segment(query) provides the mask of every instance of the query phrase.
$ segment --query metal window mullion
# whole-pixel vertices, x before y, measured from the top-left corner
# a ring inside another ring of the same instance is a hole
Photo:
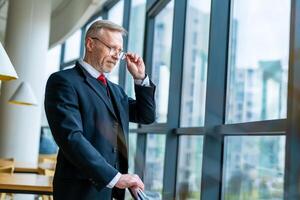
[[[158,2],[158,0],[146,0],[147,2],[146,9],[149,10],[153,7],[154,4]]]
[[[152,61],[153,49],[153,45],[152,45],[154,41],[154,19],[147,16],[145,30],[145,41],[144,56],[144,60],[146,67],[146,72],[149,76],[151,79],[152,71]]]
[[[134,168],[135,174],[139,175],[142,181],[144,178],[145,169],[146,155],[146,150],[147,138],[147,134],[137,134],[137,145],[135,157]]]
[[[131,0],[124,0],[123,20],[123,27],[127,30],[129,31],[131,8]],[[119,85],[124,89],[125,89],[126,79],[126,63],[125,61],[121,61],[119,69]],[[130,36],[126,36],[125,38],[124,36],[124,48],[123,48],[125,52],[127,51],[128,47],[128,37]],[[130,32],[129,33],[130,35]]]
[[[61,46],[60,62],[60,70],[64,69],[63,68],[65,53],[65,46],[66,42],[64,42]]]
[[[299,57],[300,49],[300,0],[292,0],[291,7],[290,39],[290,54],[288,80],[288,98],[287,121],[286,150],[285,167],[284,195],[285,200],[300,200],[300,184],[299,180],[300,174],[300,161],[299,157],[300,147],[300,99],[299,91],[300,85],[300,55]]]
[[[178,143],[179,139],[178,135],[174,133],[173,129],[178,128],[179,126],[181,98],[182,73],[183,73],[184,46],[185,27],[186,17],[186,11],[187,1],[178,0],[174,0],[173,32],[172,37],[171,61],[170,72],[170,80],[169,97],[168,110],[167,123],[168,127],[168,131],[166,136],[165,155],[164,171],[163,182],[163,199],[167,200],[171,200],[175,199],[176,193],[176,183],[178,151]]]
[[[85,43],[85,31],[86,33],[85,29],[86,31],[86,26],[83,26],[81,29],[81,34],[80,49],[80,56],[82,59],[84,55]]]
[[[220,134],[214,132],[214,127],[224,123],[226,94],[227,59],[227,52],[229,36],[230,0],[212,0],[211,7],[210,30],[210,37],[208,61],[207,85],[205,117],[205,132],[203,148],[203,162],[202,171],[201,194],[201,200],[217,200],[221,198],[222,167],[223,145],[224,137]]]

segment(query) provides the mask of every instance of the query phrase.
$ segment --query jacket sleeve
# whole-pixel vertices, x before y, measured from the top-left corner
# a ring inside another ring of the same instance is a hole
[[[96,184],[94,185],[99,189],[104,187],[114,178],[118,171],[106,162],[105,158],[98,152],[84,136],[83,131],[83,127],[79,107],[77,94],[71,83],[62,76],[56,73],[56,74],[51,75],[47,83],[45,95],[45,109],[50,128],[56,142],[66,158],[75,166],[79,169]]]
[[[150,87],[135,85],[135,90],[136,100],[129,98],[129,121],[137,123],[145,124],[149,124],[154,122],[155,120],[156,111],[155,99],[154,94],[155,96],[155,86],[150,80]]]

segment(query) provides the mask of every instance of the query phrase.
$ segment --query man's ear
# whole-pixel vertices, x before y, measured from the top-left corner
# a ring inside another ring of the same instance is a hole
[[[88,37],[88,39],[87,37],[85,42],[86,44],[86,51],[91,52],[93,47],[93,43],[92,39]]]

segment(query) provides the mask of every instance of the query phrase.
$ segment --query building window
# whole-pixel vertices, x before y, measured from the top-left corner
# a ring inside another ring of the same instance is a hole
[[[225,146],[224,157],[222,198],[223,200],[240,199],[283,199],[284,172],[285,152],[285,136],[229,136],[225,138]]]
[[[174,2],[173,0],[168,3],[166,7],[162,9],[160,13],[155,17],[155,22],[153,50],[153,60],[152,75],[153,81],[157,86],[156,97],[157,111],[156,115],[157,117],[156,122],[163,123],[167,122],[167,117],[169,94],[170,67],[171,55],[172,40],[173,22]]]
[[[124,5],[124,0],[121,0],[111,8],[108,12],[108,20],[112,21],[117,24],[121,26],[123,25],[123,21]],[[119,61],[116,65],[112,72],[106,75],[109,80],[117,84],[119,83],[119,66],[121,61]]]
[[[81,37],[82,32],[81,30],[82,29],[78,30],[74,33],[66,40],[65,45],[64,61],[65,63],[79,58],[80,56]]]
[[[201,178],[202,166],[203,142],[203,136],[180,136],[179,145],[178,157],[177,170],[176,193],[176,200],[187,199],[196,200],[200,199]]]
[[[209,36],[210,12],[211,0],[189,0],[187,3],[187,11],[186,22],[184,55],[183,78],[182,90],[181,107],[181,114],[180,125],[181,127],[196,126],[204,126],[205,110],[206,89],[207,75],[207,68],[208,52]],[[187,101],[193,103],[192,109],[193,108],[192,112],[187,112],[189,108],[185,106]]]
[[[226,123],[236,123],[254,121],[277,119],[286,118],[287,106],[287,86],[289,47],[290,13],[291,1],[275,1],[271,0],[261,1],[238,1],[234,0],[232,3],[232,10],[230,35],[228,71],[229,75],[228,79],[226,117]],[[247,111],[244,109],[238,110],[234,109],[234,105],[238,103],[238,92],[247,93],[253,90],[253,98],[243,98],[243,102],[250,101],[253,106],[253,117],[243,114]],[[239,92],[238,86],[242,82],[246,86]],[[245,118],[236,118],[237,112],[242,114]]]

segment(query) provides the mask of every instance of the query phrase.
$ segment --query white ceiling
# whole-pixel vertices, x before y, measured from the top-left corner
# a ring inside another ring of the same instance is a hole
[[[5,38],[5,30],[6,26],[7,12],[8,8],[9,0],[0,0],[0,39],[1,43],[3,43]],[[72,0],[51,0],[52,2],[52,13],[64,8],[65,6],[69,4]]]

